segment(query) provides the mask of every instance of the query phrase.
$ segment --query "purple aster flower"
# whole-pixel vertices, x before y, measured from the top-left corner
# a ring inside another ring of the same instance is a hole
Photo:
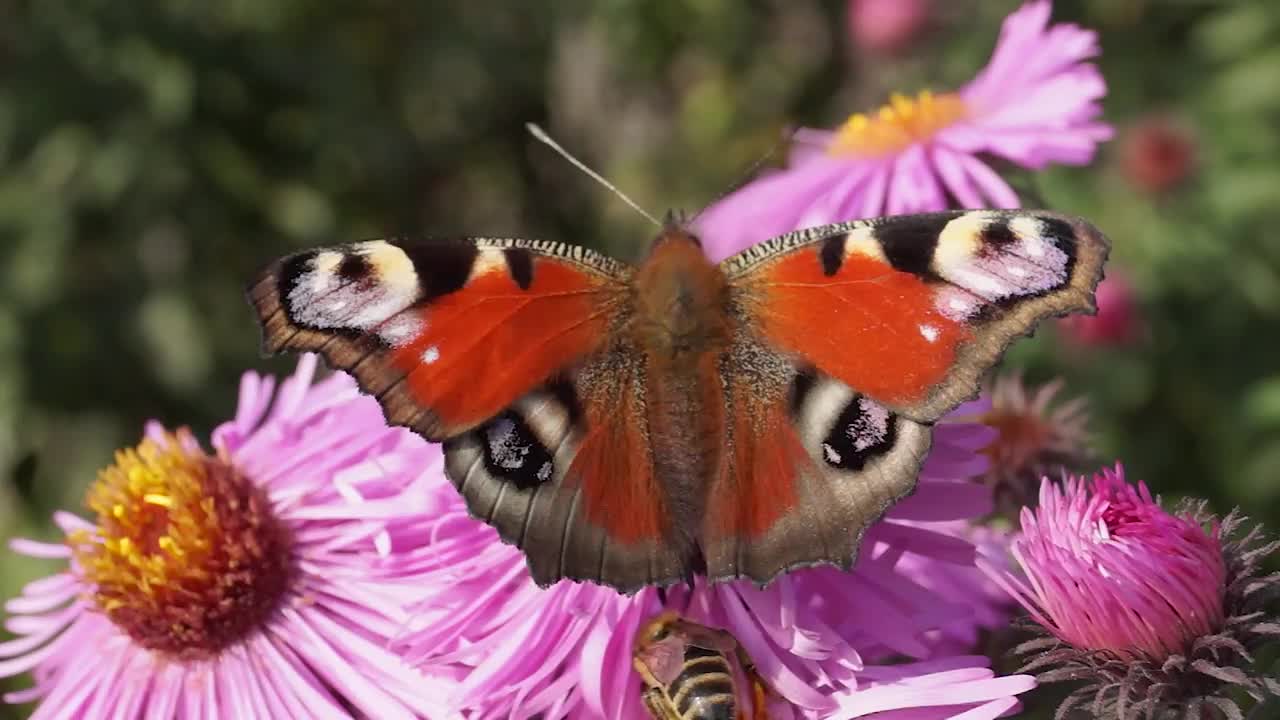
[[[640,624],[667,608],[677,610],[690,620],[729,631],[749,654],[771,691],[770,718],[852,718],[883,711],[878,717],[943,718],[968,710],[967,718],[995,718],[1017,704],[1016,695],[1034,686],[1029,676],[996,677],[983,657],[936,658],[940,631],[967,632],[990,618],[977,616],[974,599],[949,590],[970,585],[941,578],[951,570],[975,572],[975,547],[953,530],[956,522],[990,510],[990,489],[967,479],[985,469],[987,461],[976,452],[992,440],[991,429],[968,422],[940,422],[916,493],[891,508],[885,518],[868,530],[859,560],[849,573],[826,567],[791,572],[762,589],[749,582],[672,587],[661,593],[650,587],[628,597],[606,587],[564,580],[544,590],[531,582],[522,554],[499,540],[494,530],[469,516],[464,503],[438,468],[419,479],[427,506],[421,513],[388,524],[402,580],[422,593],[416,616],[398,644],[410,662],[431,674],[460,678],[447,703],[468,718],[544,717],[645,719],[639,677],[632,669],[633,639]],[[972,416],[986,407],[976,402],[957,411],[957,417]],[[902,656],[920,660],[906,665],[877,665]],[[920,580],[935,577],[938,591]]]
[[[138,448],[122,450],[87,493],[94,522],[63,512],[54,516],[67,540],[54,544],[15,539],[13,549],[29,556],[68,560],[68,569],[27,585],[22,596],[6,603],[6,628],[18,637],[0,644],[0,677],[31,671],[34,687],[4,696],[7,703],[39,701],[34,718],[111,717],[219,718],[358,717],[393,718],[448,717],[441,702],[451,682],[414,671],[387,649],[387,640],[406,623],[404,589],[378,569],[388,545],[383,520],[405,505],[400,497],[434,449],[409,432],[386,427],[376,401],[360,395],[352,379],[339,373],[313,385],[315,356],[307,356],[276,394],[273,380],[248,372],[242,380],[237,416],[213,432],[214,455],[206,453],[188,431],[172,433],[150,423]]]
[[[1259,528],[1236,537],[1244,519],[1235,513],[1220,520],[1206,512],[1204,504],[1187,504],[1174,514],[1162,509],[1143,484],[1130,485],[1119,466],[1088,478],[1068,478],[1062,485],[1044,481],[1038,508],[1023,510],[1021,534],[1011,546],[1025,578],[1001,569],[986,568],[1028,611],[1043,636],[1014,650],[1032,658],[1024,670],[1041,671],[1041,681],[1083,681],[1059,709],[1059,718],[1084,708],[1097,717],[1187,718],[1241,718],[1239,692],[1261,701],[1269,693],[1280,697],[1280,681],[1253,667],[1253,652],[1265,642],[1280,639],[1273,601],[1280,588],[1280,575],[1262,576],[1259,568],[1266,556],[1280,548],[1280,542],[1262,543]]]
[[[707,209],[697,222],[710,253],[719,256],[769,237],[802,228],[860,218],[954,208],[1019,207],[1018,196],[980,156],[992,155],[1033,170],[1055,163],[1082,165],[1091,161],[1097,145],[1112,136],[1111,127],[1097,120],[1106,86],[1097,68],[1087,60],[1099,52],[1096,33],[1071,24],[1049,24],[1050,1],[1032,0],[1005,19],[992,59],[973,80],[956,92],[935,94],[925,91],[913,98],[895,94],[886,106],[872,113],[852,115],[837,131],[799,130],[788,168],[755,181]]]

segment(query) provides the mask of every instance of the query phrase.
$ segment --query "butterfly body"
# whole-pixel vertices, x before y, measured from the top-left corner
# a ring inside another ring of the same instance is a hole
[[[713,264],[689,229],[668,225],[639,266],[629,266],[578,247],[552,242],[477,238],[433,243],[374,241],[307,251],[270,264],[250,288],[268,350],[318,351],[380,401],[389,420],[444,443],[446,473],[476,515],[525,552],[534,579],[544,585],[565,577],[597,581],[627,591],[704,572],[713,580],[747,577],[764,583],[786,570],[821,563],[850,566],[866,527],[911,490],[930,443],[931,424],[976,392],[981,378],[1010,342],[1050,315],[1089,310],[1107,250],[1106,239],[1084,221],[1039,211],[971,211],[846,223],[790,233]]]
[[[645,420],[652,450],[654,475],[665,496],[671,539],[690,549],[696,548],[697,528],[707,505],[708,478],[713,477],[720,464],[724,426],[724,402],[718,375],[719,365],[729,346],[728,287],[722,271],[707,259],[695,237],[673,226],[656,239],[652,253],[637,269],[634,282],[635,313],[630,330],[631,343],[643,360]]]

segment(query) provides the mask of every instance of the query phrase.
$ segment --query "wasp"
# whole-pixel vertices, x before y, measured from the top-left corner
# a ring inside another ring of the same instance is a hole
[[[639,629],[634,643],[633,664],[644,685],[642,699],[653,720],[749,720],[744,711],[740,712],[739,697],[729,656],[733,654],[751,685],[752,713],[750,720],[768,720],[765,708],[766,688],[746,652],[729,632],[705,626],[683,618],[674,611],[666,611],[652,618]]]

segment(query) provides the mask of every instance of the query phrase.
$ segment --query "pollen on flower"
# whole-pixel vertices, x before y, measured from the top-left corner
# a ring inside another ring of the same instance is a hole
[[[137,448],[118,451],[113,465],[103,470],[87,495],[87,504],[97,515],[97,531],[81,531],[68,540],[86,580],[93,586],[96,606],[141,646],[186,660],[210,657],[259,629],[277,609],[293,576],[292,541],[286,528],[276,517],[265,494],[224,459],[204,454],[188,432],[182,431],[159,440],[145,439]]]
[[[967,110],[963,100],[955,93],[934,94],[926,89],[913,98],[896,93],[891,96],[889,103],[873,113],[852,115],[838,130],[828,148],[830,154],[840,156],[875,157],[899,153],[911,145],[929,140],[939,131],[966,116]]]

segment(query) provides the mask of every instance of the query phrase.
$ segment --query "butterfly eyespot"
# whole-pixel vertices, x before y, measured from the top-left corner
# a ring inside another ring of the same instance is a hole
[[[860,470],[871,459],[892,449],[896,441],[895,418],[887,409],[865,397],[855,397],[843,408],[821,446],[823,459],[831,466],[845,470]]]
[[[526,457],[532,449],[531,445],[525,442],[514,421],[507,418],[500,418],[487,427],[486,432],[488,443],[487,454],[492,463],[501,469],[510,471],[519,469],[525,466]]]
[[[523,490],[549,481],[554,473],[554,465],[550,453],[535,436],[524,420],[514,413],[507,413],[482,426],[479,432],[485,465],[490,474],[499,479],[512,483]]]

